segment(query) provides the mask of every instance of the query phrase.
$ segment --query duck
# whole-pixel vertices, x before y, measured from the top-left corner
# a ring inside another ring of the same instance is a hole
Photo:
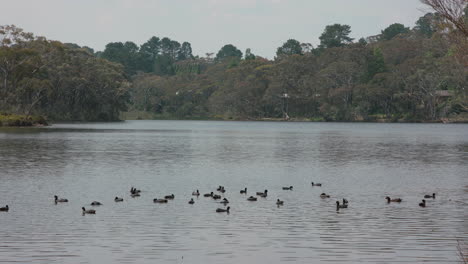
[[[132,192],[131,197],[135,198],[133,197],[140,197],[140,193],[133,193]]]
[[[195,196],[199,196],[200,194],[198,189],[194,192],[192,192],[192,195]]]
[[[348,204],[349,203],[347,199],[343,198],[343,204]]]
[[[9,207],[7,204],[5,207],[2,207],[1,206],[0,211],[7,212],[9,211]]]
[[[401,201],[402,203],[402,199],[401,198],[397,198],[391,199],[391,198],[387,196],[385,199],[387,200],[387,203],[396,202],[400,203]]]
[[[130,191],[133,195],[135,193],[139,193],[142,191],[140,190],[139,190],[133,187],[132,186]]]
[[[223,204],[228,204],[229,203],[228,199],[224,198],[222,201],[219,202]]]
[[[419,203],[419,206],[422,207],[426,207],[426,201],[423,199],[421,203]]]
[[[223,186],[219,186],[217,189],[217,191],[222,192],[226,191],[225,190],[225,187]]]
[[[282,201],[279,199],[278,198],[276,204],[279,205],[283,205],[284,203],[284,201]]]
[[[170,199],[171,200],[175,198],[175,195],[173,194],[169,195],[167,195],[163,198],[168,199]]]
[[[267,198],[267,192],[269,191],[265,190],[266,191],[258,196],[265,198],[266,196]]]
[[[123,198],[115,197],[114,201],[117,202],[122,202],[125,200]]]
[[[433,195],[424,195],[424,198],[431,198],[435,199],[435,193],[431,194]]]
[[[187,203],[190,204],[194,204],[195,203],[192,197],[191,200]]]
[[[85,214],[96,214],[96,210],[91,209],[87,210],[86,211],[85,207],[82,207],[83,216]]]
[[[250,197],[246,199],[249,201],[257,201],[257,198],[252,196],[251,195]]]
[[[221,199],[221,195],[218,195],[216,194],[211,197],[216,200]]]
[[[156,203],[166,203],[169,201],[166,199],[158,199],[157,198],[153,199],[153,202]]]
[[[226,212],[229,213],[230,207],[229,206],[225,209],[221,208],[217,208],[216,211],[218,213]]]
[[[240,194],[246,194],[247,192],[247,188],[243,189],[245,190],[240,190]]]
[[[99,206],[103,204],[97,201],[94,201],[89,205],[94,206]]]
[[[208,193],[204,194],[204,197],[212,197],[214,193],[212,192],[210,193]]]
[[[348,208],[348,204],[342,204],[341,206],[339,201],[336,201],[337,209],[337,210],[343,208]]]
[[[55,203],[61,203],[68,202],[68,199],[61,198],[59,199],[57,195],[54,196],[55,200]]]
[[[330,198],[330,195],[325,194],[327,193],[323,193],[319,196],[322,198]]]
[[[291,187],[282,187],[283,190],[292,190],[293,188],[293,186],[289,186]]]
[[[256,195],[261,195],[265,193],[266,192],[268,191],[266,190],[263,192],[256,192]]]
[[[311,185],[314,186],[320,187],[323,185],[321,183],[317,183],[311,182]]]

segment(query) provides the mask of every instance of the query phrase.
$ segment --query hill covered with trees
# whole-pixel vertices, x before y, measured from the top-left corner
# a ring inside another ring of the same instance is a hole
[[[0,112],[30,115],[42,115],[54,120],[117,120],[122,111],[135,118],[212,119],[237,119],[241,120],[284,119],[337,121],[434,121],[452,119],[468,120],[468,36],[466,30],[468,23],[466,3],[460,0],[461,13],[448,14],[434,6],[436,13],[429,13],[420,18],[413,29],[397,23],[382,30],[380,35],[354,40],[349,36],[352,30],[349,25],[336,24],[327,26],[320,37],[320,45],[316,46],[293,39],[287,40],[277,49],[276,58],[270,60],[257,56],[249,49],[243,52],[231,44],[224,45],[217,53],[208,53],[205,57],[193,56],[190,42],[180,42],[166,38],[152,37],[140,46],[130,41],[109,43],[102,52],[95,52],[89,48],[36,37],[13,26],[0,26]]]

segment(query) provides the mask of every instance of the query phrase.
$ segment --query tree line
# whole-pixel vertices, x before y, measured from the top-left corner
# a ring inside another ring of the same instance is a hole
[[[436,11],[420,17],[412,29],[396,22],[382,30],[380,34],[356,40],[350,37],[352,30],[349,25],[337,24],[326,26],[317,47],[291,38],[278,48],[274,59],[270,60],[257,56],[248,48],[244,53],[232,44],[225,45],[216,53],[208,53],[204,56],[193,56],[190,42],[181,43],[166,37],[153,37],[139,46],[131,41],[110,43],[100,52],[74,44],[51,41],[25,32],[14,26],[0,26],[0,112],[44,115],[53,120],[117,120],[121,112],[145,113],[157,118],[199,118],[240,119],[289,118],[332,121],[373,121],[382,119],[389,121],[432,121],[447,117],[465,115],[468,111],[467,89],[468,79],[467,42],[468,14],[465,0],[422,0]],[[443,4],[457,2],[451,9],[443,8]]]

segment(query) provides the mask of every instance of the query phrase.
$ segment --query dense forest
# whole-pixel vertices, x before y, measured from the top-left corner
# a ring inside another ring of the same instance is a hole
[[[327,26],[320,37],[320,44],[316,47],[291,38],[278,48],[275,59],[270,60],[257,56],[249,49],[243,52],[230,43],[215,53],[208,53],[205,57],[193,56],[190,42],[180,42],[166,38],[152,37],[140,46],[130,41],[109,43],[102,52],[95,52],[90,48],[36,37],[12,25],[0,27],[0,113],[46,116],[49,120],[118,120],[123,111],[126,117],[141,118],[209,119],[234,119],[244,120],[279,119],[330,121],[411,121],[468,120],[468,32],[468,12],[465,1],[459,1],[459,13],[448,14],[434,6],[436,12],[423,15],[412,29],[396,22],[382,30],[381,34],[357,40],[350,37],[351,29],[349,25],[336,24]]]

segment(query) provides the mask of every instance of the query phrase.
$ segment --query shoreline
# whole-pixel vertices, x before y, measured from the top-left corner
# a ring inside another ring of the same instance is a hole
[[[42,116],[35,116],[37,115],[30,116],[24,115],[8,114],[2,113],[4,114],[0,114],[0,127],[42,127],[47,126],[49,125],[47,119]]]

